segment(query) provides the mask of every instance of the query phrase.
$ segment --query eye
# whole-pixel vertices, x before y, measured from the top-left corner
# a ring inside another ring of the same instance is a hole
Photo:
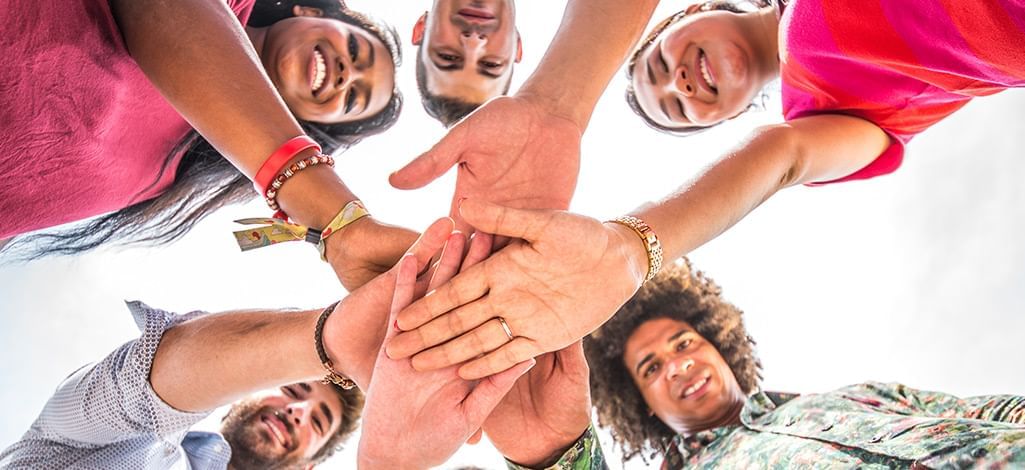
[[[359,44],[355,34],[350,34],[348,42],[348,50],[352,61],[354,64],[357,60],[359,55]]]
[[[324,428],[321,421],[318,417],[314,416],[312,420],[314,425],[315,430],[316,430],[319,435],[323,435],[324,433]]]
[[[348,113],[354,108],[356,100],[356,93],[351,86],[346,97],[345,104],[345,113]]]
[[[486,68],[492,69],[501,67],[502,64],[494,62],[486,61],[481,61],[480,64],[484,66]]]
[[[643,378],[647,378],[651,376],[653,374],[657,372],[660,366],[658,363],[651,363],[649,366],[644,369],[642,376]]]
[[[460,59],[459,56],[454,55],[450,54],[440,53],[437,56],[443,60],[450,62],[456,62]]]
[[[285,386],[281,387],[281,389],[285,394],[287,396],[293,399],[299,398],[296,392],[290,387],[292,386]]]
[[[682,341],[681,342],[677,344],[676,350],[678,351],[682,351],[686,349],[691,343],[692,342],[690,339]]]

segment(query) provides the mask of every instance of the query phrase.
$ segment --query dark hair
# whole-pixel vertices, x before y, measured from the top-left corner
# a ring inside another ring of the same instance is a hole
[[[415,59],[416,80],[421,99],[422,105],[429,116],[441,122],[446,128],[450,127],[482,105],[484,103],[475,103],[456,98],[432,94],[427,87],[426,68],[423,62],[423,47],[419,45]],[[511,87],[512,77],[511,72],[502,91],[502,95],[506,95]]]
[[[179,239],[197,223],[220,207],[249,200],[257,196],[249,180],[193,129],[168,154],[153,184],[160,179],[180,154],[174,181],[166,191],[156,197],[77,224],[70,228],[18,237],[6,246],[0,247],[0,253],[18,252],[17,258],[29,260],[55,254],[69,255],[90,250],[107,243],[163,245]],[[325,18],[332,18],[365,30],[381,41],[389,50],[397,68],[401,61],[401,52],[397,33],[394,28],[374,21],[365,15],[348,9],[343,0],[257,0],[247,25],[266,26],[291,17],[293,7],[298,5],[322,9]],[[362,138],[382,132],[397,122],[402,106],[402,96],[395,87],[392,97],[382,111],[361,121],[333,124],[300,121],[303,130],[321,144],[326,154],[344,150],[358,143]]]
[[[721,124],[721,122],[706,126],[695,126],[673,127],[664,126],[656,122],[642,110],[636,97],[632,82],[633,76],[633,70],[640,55],[669,27],[688,16],[687,8],[665,19],[656,25],[635,50],[627,63],[626,72],[628,84],[626,91],[626,100],[631,110],[640,117],[650,127],[658,131],[682,137],[693,135]],[[699,12],[718,10],[728,11],[734,13],[745,13],[746,11],[738,6],[735,2],[728,0],[712,0],[701,5]],[[766,6],[763,0],[752,0],[748,3],[761,7]],[[755,108],[759,106],[756,102],[752,102],[745,111]]]
[[[748,394],[758,387],[761,365],[754,352],[754,341],[749,337],[743,324],[741,310],[722,299],[720,287],[702,273],[693,271],[685,257],[681,263],[672,263],[646,284],[605,324],[584,340],[585,355],[590,366],[590,387],[600,424],[611,428],[613,438],[623,450],[625,460],[647,451],[665,451],[676,433],[658,418],[647,413],[649,409],[624,362],[623,355],[627,340],[640,325],[652,319],[665,318],[686,322],[715,347],[729,366],[743,391]]]
[[[336,452],[341,449],[344,442],[356,429],[364,407],[365,395],[357,388],[346,390],[333,385],[333,389],[341,400],[343,410],[340,424],[337,430],[311,458],[311,463],[318,464],[329,458]]]

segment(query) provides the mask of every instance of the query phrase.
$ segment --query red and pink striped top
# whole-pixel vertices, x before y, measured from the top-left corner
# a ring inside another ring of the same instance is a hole
[[[962,107],[974,97],[992,94],[1007,88],[1025,86],[1025,0],[791,0],[783,11],[780,27],[780,51],[784,116],[788,120],[823,113],[841,113],[860,117],[876,124],[891,136],[893,144],[872,163],[851,175],[831,182],[865,179],[894,172],[902,162],[905,145],[916,135]]]

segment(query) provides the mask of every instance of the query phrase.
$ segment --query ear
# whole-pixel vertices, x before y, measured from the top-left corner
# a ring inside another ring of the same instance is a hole
[[[292,8],[293,16],[298,17],[323,17],[324,15],[323,10],[317,8],[297,5]]]
[[[415,46],[420,46],[423,40],[428,12],[426,12],[419,18],[414,25],[412,33],[412,44]]]
[[[706,5],[705,3],[701,2],[690,5],[690,6],[687,7],[686,12],[687,15],[693,14],[697,12],[702,11]]]
[[[312,463],[308,463],[307,465],[302,468],[305,470],[313,470],[315,467],[316,466]]]
[[[517,31],[517,36],[516,55],[514,61],[516,63],[521,63],[523,53],[522,42],[520,34]]]

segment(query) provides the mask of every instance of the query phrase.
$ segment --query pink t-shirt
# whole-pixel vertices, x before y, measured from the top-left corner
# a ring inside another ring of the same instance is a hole
[[[106,0],[7,0],[0,10],[0,22],[5,30],[0,36],[0,52],[3,62],[0,73],[0,239],[113,211],[159,195],[174,180],[177,158],[161,173],[166,157],[191,128],[151,84],[129,54]],[[241,22],[245,23],[256,0],[226,0]]]
[[[831,182],[865,179],[894,172],[902,162],[905,145],[916,135],[962,107],[974,97],[992,94],[1008,88],[1025,86],[1025,3],[1021,0],[791,0],[782,13],[780,28],[780,42],[783,108],[786,120],[822,113],[838,113],[858,116],[876,124],[891,136],[891,146],[869,165],[851,175]]]

